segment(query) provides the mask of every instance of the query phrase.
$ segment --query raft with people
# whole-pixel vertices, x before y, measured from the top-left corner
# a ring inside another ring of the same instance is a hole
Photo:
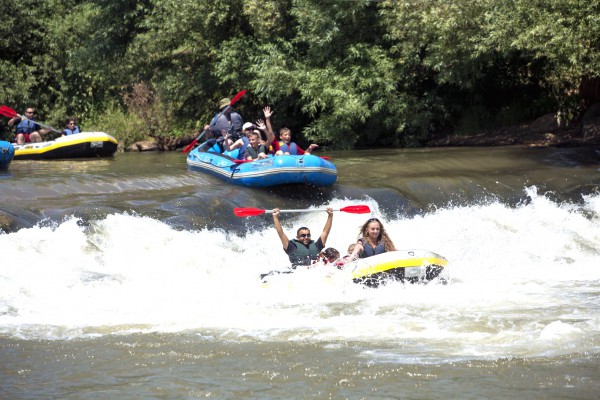
[[[232,184],[258,188],[289,184],[303,184],[320,187],[333,185],[337,178],[337,169],[333,163],[321,157],[306,153],[302,155],[280,155],[274,156],[270,155],[266,158],[248,161],[240,159],[239,149],[223,152],[215,139],[210,139],[190,152],[187,157],[187,165],[192,170],[205,172],[224,180]]]
[[[373,289],[391,282],[399,282],[413,284],[424,284],[437,279],[442,283],[447,282],[441,275],[448,262],[446,258],[436,253],[426,250],[416,249],[392,251],[352,261],[345,258],[333,259],[340,254],[330,247],[323,252],[324,257],[306,268],[333,268],[332,273],[344,273],[349,272],[354,283],[364,285]],[[272,271],[259,275],[262,282],[267,283],[269,277],[281,274],[291,274],[300,267],[282,271]],[[328,258],[327,250],[332,250],[337,254],[332,258]]]
[[[61,159],[93,157],[108,157],[113,156],[117,149],[118,145],[118,141],[112,136],[103,132],[80,132],[80,133],[59,137],[53,140],[33,143],[18,144],[14,144],[15,153],[14,160],[38,160]]]
[[[0,141],[0,170],[7,170],[14,157],[14,151],[15,153],[14,146],[10,142],[4,141]]]

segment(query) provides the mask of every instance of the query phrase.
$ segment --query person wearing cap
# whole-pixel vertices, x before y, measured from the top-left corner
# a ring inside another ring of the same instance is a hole
[[[266,154],[275,154],[275,152],[279,150],[278,143],[272,130],[270,121],[270,117],[272,114],[270,107],[266,106],[263,110],[265,117],[265,121],[258,119],[255,123],[247,122],[242,125],[242,137],[234,142],[229,136],[225,136],[224,146],[225,150],[230,151],[239,148],[238,159],[245,159],[246,151],[250,143],[250,135],[256,131],[257,129],[264,132],[266,136],[266,140],[262,140],[263,135],[259,133],[260,140],[260,144],[264,145]]]
[[[219,107],[220,111],[213,119],[209,125],[205,125],[204,129],[212,134],[212,137],[219,139],[224,137],[225,133],[229,133],[230,137],[234,142],[241,137],[242,127],[244,122],[241,116],[236,112],[233,109],[230,105],[231,101],[229,98],[224,98],[219,101]]]
[[[251,132],[257,127],[250,122],[245,122],[242,127],[242,134],[240,138],[234,141],[229,133],[225,133],[224,138],[223,146],[226,151],[232,151],[239,148],[238,159],[244,159],[245,154],[248,146],[250,142],[248,137]]]

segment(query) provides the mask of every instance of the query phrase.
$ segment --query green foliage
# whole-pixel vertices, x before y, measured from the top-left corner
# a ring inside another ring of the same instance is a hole
[[[115,137],[123,148],[127,148],[132,144],[136,142],[148,139],[144,122],[138,116],[124,112],[120,106],[113,103],[105,108],[101,113],[97,114],[91,115],[89,120],[85,124],[81,126],[82,130],[89,131],[99,131],[108,133]]]
[[[558,112],[566,121],[574,118],[581,108],[578,90],[581,80],[600,76],[600,3],[580,0],[421,0],[417,1],[269,0],[29,0],[4,0],[0,5],[3,21],[0,25],[0,99],[12,108],[37,107],[44,122],[61,127],[66,116],[78,117],[80,125],[114,133],[127,144],[151,134],[157,137],[176,136],[208,122],[215,115],[217,101],[247,88],[248,94],[235,107],[249,120],[256,120],[265,104],[273,107],[275,127],[289,126],[300,144],[312,142],[339,148],[358,146],[421,146],[431,135],[453,131],[465,132],[520,122],[548,112]],[[123,94],[144,81],[152,94],[142,109],[136,109]]]

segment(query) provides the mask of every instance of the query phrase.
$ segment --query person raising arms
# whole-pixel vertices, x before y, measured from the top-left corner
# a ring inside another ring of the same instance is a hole
[[[300,265],[303,266],[310,266],[312,262],[318,259],[321,251],[325,245],[332,226],[333,212],[333,208],[329,207],[326,210],[328,214],[327,221],[319,238],[315,242],[311,238],[310,228],[302,227],[297,230],[296,238],[290,240],[284,232],[279,219],[280,209],[276,207],[273,211],[274,226],[280,238],[283,248],[290,260],[293,269]]]
[[[242,125],[242,135],[238,140],[233,140],[231,135],[225,133],[224,150],[231,151],[239,147],[238,159],[245,159],[246,150],[249,146],[249,142],[250,134],[254,132],[257,129],[266,133],[266,141],[262,142],[262,134],[259,140],[265,147],[265,154],[274,154],[277,149],[278,151],[278,145],[271,127],[270,118],[272,114],[269,106],[266,106],[263,110],[266,122],[259,118],[255,123],[247,122]],[[275,150],[273,150],[273,146],[275,146]]]
[[[273,113],[270,106],[264,106],[263,112],[265,117],[265,121],[264,130],[267,137],[266,144],[270,154],[277,155],[281,154],[279,151],[279,143],[276,138],[272,126],[270,118]]]
[[[357,257],[364,258],[390,251],[395,251],[396,249],[394,244],[387,234],[382,223],[376,218],[371,218],[364,223],[361,228],[358,240],[352,252],[350,259],[354,261]]]
[[[302,155],[306,153],[309,154],[319,145],[315,144],[311,144],[306,151],[304,150],[294,142],[291,142],[291,130],[285,126],[279,130],[280,141],[277,141],[271,124],[270,117],[274,114],[269,106],[266,106],[263,111],[264,113],[266,122],[267,142],[271,144],[271,148],[275,155]]]

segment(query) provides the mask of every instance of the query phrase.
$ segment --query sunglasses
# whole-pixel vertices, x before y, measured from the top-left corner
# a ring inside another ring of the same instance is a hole
[[[298,237],[301,238],[311,238],[311,234],[309,233],[307,234],[299,234]]]
[[[376,222],[380,223],[380,221],[376,218],[372,218],[368,220],[367,219],[367,224],[372,222]]]

